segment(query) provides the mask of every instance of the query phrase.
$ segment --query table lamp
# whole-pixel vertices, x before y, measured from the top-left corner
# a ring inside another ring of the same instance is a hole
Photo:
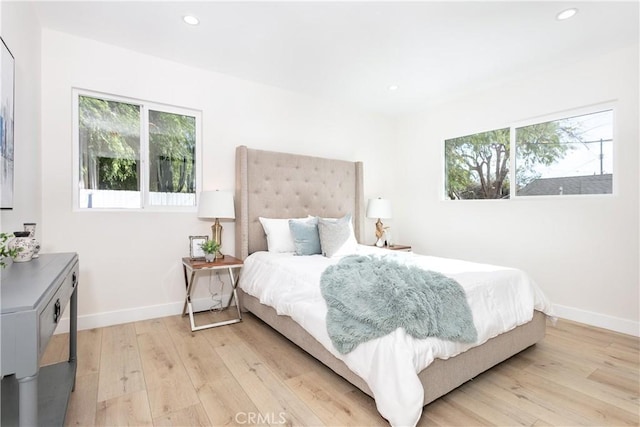
[[[235,219],[235,212],[233,194],[231,191],[207,191],[201,192],[198,207],[198,218],[209,219],[214,218],[215,222],[212,226],[212,240],[222,246],[222,234],[223,228],[219,221],[221,219]],[[219,248],[215,255],[215,259],[224,258]]]
[[[383,235],[384,237],[384,226],[380,219],[387,219],[392,218],[391,208],[391,204],[389,200],[380,198],[375,199],[369,199],[366,212],[366,216],[369,218],[377,218],[375,236],[376,234],[376,246],[380,247],[384,245]]]

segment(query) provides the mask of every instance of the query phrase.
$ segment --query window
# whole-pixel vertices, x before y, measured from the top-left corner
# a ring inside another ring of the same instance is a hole
[[[509,197],[509,166],[510,144],[510,128],[505,128],[452,139],[445,141],[446,176],[446,186],[447,196],[451,199],[459,200],[466,199],[500,199]]]
[[[200,180],[198,162],[200,148],[200,112],[85,92],[77,91],[74,96],[76,109],[74,123],[77,140],[77,207],[91,209],[174,207],[194,207]]]
[[[613,110],[582,115],[516,128],[516,158],[517,196],[594,194],[611,194],[613,173]]]
[[[536,196],[595,194],[611,194],[613,189],[613,110],[609,109],[585,114],[567,115],[559,119],[532,123],[525,126],[506,128],[445,140],[445,190],[447,198],[453,200],[478,199],[507,199],[511,197]],[[515,147],[515,157],[511,158],[510,147]]]

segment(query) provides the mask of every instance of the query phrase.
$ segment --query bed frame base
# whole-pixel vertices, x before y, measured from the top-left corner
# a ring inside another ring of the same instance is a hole
[[[419,374],[424,390],[424,405],[428,404],[495,365],[533,345],[544,337],[546,326],[546,316],[536,310],[531,321],[516,328],[491,339],[484,344],[467,351],[447,360],[437,359]],[[345,363],[334,356],[300,326],[288,316],[279,316],[272,307],[260,304],[258,299],[239,289],[240,299],[243,309],[252,313],[278,332],[368,395],[372,397],[372,392],[364,381],[350,370]]]

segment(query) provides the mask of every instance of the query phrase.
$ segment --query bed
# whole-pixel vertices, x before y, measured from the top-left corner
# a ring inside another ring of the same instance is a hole
[[[253,254],[267,251],[267,242],[259,217],[274,218],[297,218],[309,215],[333,218],[351,214],[353,218],[353,231],[358,241],[362,241],[364,224],[363,163],[251,149],[240,145],[236,150],[236,256],[243,260]],[[539,309],[533,311],[529,320],[476,346],[447,359],[436,358],[417,374],[422,388],[420,408],[452,390],[486,370],[538,342],[545,336],[546,315]],[[271,306],[261,303],[260,299],[244,291],[242,281],[244,274],[243,270],[239,288],[239,299],[243,309],[252,313],[338,374],[367,394],[375,398],[379,411],[393,425],[415,425],[417,418],[398,418],[381,408],[385,405],[377,399],[368,382],[358,375],[330,350],[289,316],[281,315]]]

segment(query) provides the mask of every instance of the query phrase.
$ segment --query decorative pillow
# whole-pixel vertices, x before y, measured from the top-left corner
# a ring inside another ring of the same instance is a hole
[[[288,221],[290,230],[293,238],[296,255],[308,255],[321,254],[321,248],[318,227],[318,217],[312,217],[304,220],[291,219]]]
[[[318,225],[322,254],[327,257],[341,256],[355,253],[357,249],[357,242],[351,221],[351,214],[347,214],[346,216],[338,219],[332,219],[320,218]]]
[[[269,252],[295,252],[294,240],[289,227],[289,219],[277,219],[258,217],[263,227],[267,239],[268,249]],[[298,220],[306,220],[306,218],[295,218]]]

